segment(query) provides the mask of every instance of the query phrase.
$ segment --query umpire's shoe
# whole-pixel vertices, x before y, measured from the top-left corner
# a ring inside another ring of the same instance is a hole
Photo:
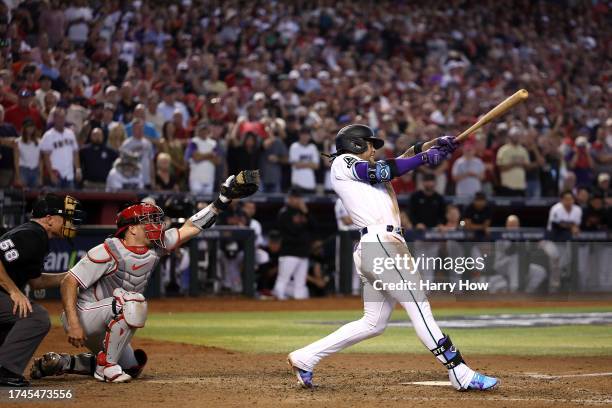
[[[0,366],[0,386],[9,387],[29,387],[30,383],[21,375],[15,373],[5,368]]]

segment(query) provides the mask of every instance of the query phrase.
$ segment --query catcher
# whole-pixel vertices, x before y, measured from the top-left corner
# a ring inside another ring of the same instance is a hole
[[[156,205],[142,203],[130,206],[117,215],[117,230],[114,237],[106,239],[104,243],[93,248],[69,271],[61,284],[61,294],[64,310],[61,318],[70,343],[76,347],[86,346],[91,352],[74,355],[50,352],[35,360],[31,370],[31,379],[67,373],[93,375],[97,380],[116,383],[126,382],[140,375],[147,361],[147,354],[141,349],[134,350],[129,343],[137,329],[144,326],[147,316],[147,303],[143,295],[148,281],[162,255],[173,250],[197,235],[200,231],[213,225],[218,214],[229,206],[231,200],[249,196],[257,191],[259,183],[259,170],[245,170],[234,176],[230,176],[221,187],[219,196],[214,202],[194,215],[179,228],[163,229],[163,211]]]

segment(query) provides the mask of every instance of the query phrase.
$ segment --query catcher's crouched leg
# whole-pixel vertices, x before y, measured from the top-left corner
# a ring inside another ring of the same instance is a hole
[[[113,291],[113,310],[115,314],[115,318],[110,322],[107,328],[107,332],[103,343],[104,347],[103,351],[99,352],[96,358],[97,365],[93,376],[100,381],[113,382],[126,382],[134,378],[123,369],[119,362],[124,352],[135,332],[139,328],[144,327],[147,315],[147,304],[143,295],[139,293],[131,292],[118,288]],[[138,352],[142,360],[144,354],[144,361],[146,364],[146,354]],[[142,369],[142,367],[133,371],[137,376]],[[134,351],[134,359],[138,360]]]
[[[48,352],[42,356],[35,359],[31,368],[30,373],[31,379],[38,379],[49,376],[55,376],[65,374],[93,375],[96,366],[95,357],[92,353],[82,353],[75,355],[71,355],[67,353]]]

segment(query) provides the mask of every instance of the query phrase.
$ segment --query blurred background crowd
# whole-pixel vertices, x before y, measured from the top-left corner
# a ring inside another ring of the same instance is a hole
[[[323,194],[329,190],[329,160],[320,154],[334,153],[334,136],[342,126],[354,122],[368,124],[385,143],[379,157],[396,157],[416,142],[459,133],[492,107],[521,87],[529,90],[530,98],[498,122],[475,134],[452,158],[435,169],[424,168],[393,181],[396,194],[412,194],[410,207],[404,209],[404,227],[431,228],[454,224],[473,227],[486,218],[486,209],[447,207],[440,198],[449,195],[482,202],[491,196],[560,197],[566,211],[551,209],[549,228],[606,230],[611,222],[610,176],[612,169],[612,28],[609,3],[602,1],[430,1],[426,3],[402,1],[337,2],[333,1],[168,1],[2,0],[0,4],[0,187],[121,190],[180,191],[208,197],[228,175],[243,169],[261,168],[263,193]],[[351,225],[339,204],[336,209],[339,225]],[[441,205],[437,214],[427,210],[433,202]]]

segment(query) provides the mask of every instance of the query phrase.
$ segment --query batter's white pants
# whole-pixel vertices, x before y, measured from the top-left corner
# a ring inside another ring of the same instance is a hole
[[[290,297],[297,299],[305,299],[309,297],[309,293],[306,283],[309,263],[307,258],[292,256],[279,256],[278,273],[273,292],[277,299],[284,300]],[[289,293],[289,283],[293,277],[293,283],[291,287],[291,293]]]
[[[344,325],[334,332],[325,337],[291,353],[291,360],[298,367],[304,370],[313,371],[314,367],[325,357],[342,350],[361,341],[374,337],[383,333],[387,325],[393,310],[398,300],[394,298],[398,293],[374,290],[369,290],[367,300],[364,295],[364,314],[362,318]],[[438,348],[438,341],[445,337],[434,319],[428,300],[420,296],[418,301],[403,301],[403,298],[399,301],[411,320],[417,335],[423,344],[430,350]],[[362,243],[367,242],[371,243],[376,241],[387,242],[397,241],[405,243],[403,237],[392,233],[369,233],[363,236],[353,255],[358,271],[364,278],[364,286],[371,286],[373,282],[371,275],[362,273],[361,267]],[[450,374],[452,380],[456,379],[464,388],[471,380],[474,372],[464,364],[460,364]],[[441,362],[446,362],[442,356],[438,356]],[[408,248],[404,244],[405,252],[409,254]],[[373,298],[376,293],[379,298]]]
[[[109,297],[96,302],[86,303],[77,303],[77,311],[81,325],[87,337],[85,344],[88,349],[95,355],[99,352],[104,350],[104,341],[106,334],[107,327],[114,317],[112,306],[113,297]],[[129,342],[124,348],[120,358],[116,362],[123,368],[130,368],[140,365],[135,358],[133,348]],[[61,318],[65,331],[67,332],[67,322],[65,317],[65,313],[62,313]]]

